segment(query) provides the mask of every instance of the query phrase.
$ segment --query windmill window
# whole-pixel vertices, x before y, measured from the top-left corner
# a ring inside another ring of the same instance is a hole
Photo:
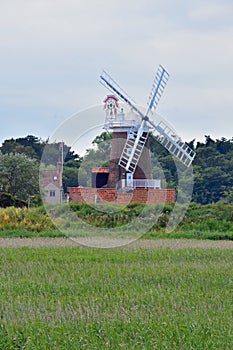
[[[50,197],[55,197],[55,190],[50,190]]]

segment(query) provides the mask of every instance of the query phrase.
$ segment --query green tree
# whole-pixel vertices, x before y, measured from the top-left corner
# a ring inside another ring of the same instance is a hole
[[[213,140],[210,136],[206,136],[205,144],[198,142],[195,150],[197,154],[193,164],[194,175],[195,179],[193,195],[193,200],[202,204],[214,203],[223,200],[228,201],[227,196],[231,197],[233,182],[233,140],[228,140],[224,138],[220,140]]]
[[[28,135],[28,136],[21,138],[13,139],[13,138],[5,140],[0,148],[0,151],[5,154],[14,153],[19,153],[24,154],[29,157],[32,158],[40,159],[41,158],[46,141],[43,141],[37,137],[32,135]]]
[[[61,148],[61,144],[60,142],[56,142],[52,143],[47,142],[44,148],[43,153],[40,161],[46,165],[57,165],[58,160],[62,160]],[[71,151],[71,147],[70,147],[65,144],[63,146],[63,158],[64,164],[68,163],[67,166],[74,167],[79,167],[81,159],[78,154],[77,154],[73,151]]]
[[[64,166],[63,171],[63,188],[66,193],[67,187],[77,187],[79,184],[79,179],[78,175],[79,169],[74,167],[70,167]]]
[[[39,196],[39,183],[38,178],[39,164],[37,160],[29,158],[22,154],[16,154],[12,153],[6,154],[2,154],[0,151],[0,191],[9,193],[13,196],[19,199],[23,200],[27,200],[28,196]]]
[[[93,145],[100,145],[101,143],[105,143],[104,142],[112,139],[112,134],[106,132],[102,132],[100,135],[96,136],[94,140],[92,142]]]
[[[3,154],[16,153],[24,154],[28,157],[38,159],[36,160],[41,160],[43,154],[43,160],[47,166],[51,164],[56,165],[58,160],[59,156],[61,157],[60,150],[60,142],[49,143],[49,140],[42,140],[42,139],[32,135],[27,135],[29,136],[13,139],[13,138],[5,140],[0,148],[0,150]],[[79,165],[80,159],[79,155],[72,151],[70,147],[65,144],[63,145],[64,159],[64,163],[69,162],[68,166],[72,167],[76,167]]]

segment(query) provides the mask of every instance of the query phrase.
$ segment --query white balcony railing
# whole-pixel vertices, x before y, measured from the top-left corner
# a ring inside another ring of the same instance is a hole
[[[157,179],[134,179],[132,183],[131,181],[128,185],[126,179],[122,179],[121,182],[121,188],[131,187],[136,188],[161,188],[161,180]]]

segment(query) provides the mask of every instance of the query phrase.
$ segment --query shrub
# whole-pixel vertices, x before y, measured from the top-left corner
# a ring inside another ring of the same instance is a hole
[[[5,208],[11,206],[20,207],[24,207],[28,204],[25,201],[18,199],[13,196],[9,193],[5,192],[0,192],[0,207]]]

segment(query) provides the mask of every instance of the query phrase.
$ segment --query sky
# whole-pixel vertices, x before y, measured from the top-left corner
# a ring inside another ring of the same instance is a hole
[[[212,1],[164,0],[107,0],[39,0],[0,0],[0,143],[5,139],[23,137],[29,134],[45,139],[54,134],[54,130],[62,128],[62,123],[66,123],[70,116],[96,105],[101,105],[108,92],[98,81],[103,68],[112,75],[116,80],[139,105],[146,106],[153,80],[160,63],[170,72],[170,79],[158,106],[157,111],[174,126],[176,130],[185,141],[204,140],[204,135],[209,135],[215,139],[224,137],[231,139],[233,135],[233,0]],[[93,126],[98,124],[93,114]],[[80,117],[80,125],[85,122]],[[91,128],[92,120],[87,127]]]

